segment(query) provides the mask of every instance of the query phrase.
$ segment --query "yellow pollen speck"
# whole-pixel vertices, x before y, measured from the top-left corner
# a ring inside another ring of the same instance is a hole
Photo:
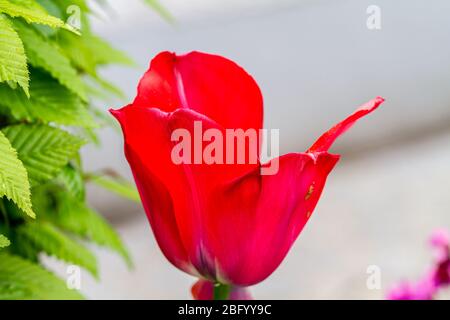
[[[314,183],[312,183],[309,188],[306,195],[305,196],[305,200],[308,200],[311,196],[314,190]]]
[[[310,218],[312,212],[310,211],[308,211],[307,214],[307,218]]]

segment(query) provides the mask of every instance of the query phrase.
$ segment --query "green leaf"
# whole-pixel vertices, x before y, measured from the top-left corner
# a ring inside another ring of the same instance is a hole
[[[162,6],[158,0],[143,0],[152,8],[165,19],[169,22],[174,22],[174,19],[167,9],[163,6]]]
[[[86,206],[84,202],[76,199],[66,192],[50,188],[46,189],[42,187],[35,190],[33,194],[33,202],[39,215],[57,226],[61,229],[90,240],[99,245],[107,247],[119,253],[130,266],[131,261],[127,251],[116,231],[107,223],[105,219],[98,214],[93,210]],[[52,207],[52,203],[56,203],[56,208]],[[50,197],[54,197],[53,201],[49,201]]]
[[[11,245],[8,249],[8,252],[21,257],[35,263],[40,263],[39,256],[40,251],[35,247],[33,243],[20,238],[19,235],[12,231],[10,235],[12,241]]]
[[[54,0],[36,0],[42,8],[51,15],[65,21],[67,21],[57,4],[52,1]],[[46,25],[38,24],[36,24],[32,27],[34,27],[43,35],[47,37],[50,37],[55,35],[58,33],[59,29],[57,29],[50,27]]]
[[[85,72],[89,74],[96,74],[95,52],[94,55],[85,45],[83,40],[83,36],[79,37],[69,32],[62,30],[64,31],[59,32],[56,40],[60,48],[64,51],[65,55],[69,58],[76,68]]]
[[[11,22],[4,15],[0,14],[0,82],[6,82],[14,88],[14,84],[18,84],[24,91],[27,96],[29,96],[29,75],[26,56],[22,41],[17,33],[13,28]]]
[[[102,39],[101,38],[91,34],[83,34],[82,39],[86,48],[89,52],[93,53],[95,63],[101,65],[113,63],[119,64],[130,65],[136,64],[126,54],[121,51],[114,48],[107,42]]]
[[[96,74],[91,76],[91,80],[92,80],[97,84],[105,91],[108,97],[108,93],[111,93],[117,97],[123,100],[126,98],[126,97],[120,88],[119,88],[115,85],[109,81],[104,79],[98,75]]]
[[[112,47],[102,39],[89,33],[83,33],[83,35],[79,37],[71,33],[63,31],[59,33],[56,40],[66,55],[77,68],[95,77],[98,74],[96,69],[98,65],[102,65],[110,63],[116,63],[128,65],[134,65],[133,61],[120,51]]]
[[[10,140],[13,147],[17,150],[19,158],[25,166],[28,172],[31,185],[44,182],[55,177],[77,152],[79,148],[83,145],[84,141],[60,129],[44,125],[29,125],[21,124],[7,127],[2,130],[6,137]]]
[[[30,242],[35,247],[37,251],[44,252],[48,255],[53,256],[61,260],[78,265],[87,269],[93,276],[98,277],[97,264],[96,259],[90,251],[80,244],[69,238],[49,223],[40,221],[39,223],[33,222],[24,224],[16,229],[17,237],[17,241],[21,242],[26,241]]]
[[[84,100],[87,99],[85,87],[75,68],[71,64],[69,59],[67,58],[56,44],[45,38],[31,27],[21,22],[15,22],[15,28],[24,44],[26,54],[29,62],[32,66],[41,68],[47,71],[63,85]]]
[[[0,249],[6,247],[10,245],[10,243],[9,239],[4,236],[5,235],[0,234]]]
[[[58,3],[62,2],[64,0],[59,0],[55,1],[57,2],[56,4],[54,0],[36,0],[39,5],[47,12],[51,15],[56,17],[64,21],[61,10],[57,4]],[[74,1],[72,0],[67,0],[70,1]]]
[[[58,278],[53,274],[38,265],[16,256],[5,253],[0,253],[0,300],[33,299],[80,299],[84,298],[77,291],[69,289],[64,281]]]
[[[32,0],[0,0],[0,13],[4,13],[12,17],[20,17],[29,23],[36,23],[40,24],[47,25],[54,28],[63,28],[71,31],[77,34],[77,31],[72,27],[68,25],[58,18],[50,15],[46,12],[44,8],[39,5],[36,1]]]
[[[12,89],[5,85],[0,85],[0,106],[7,108],[13,117],[18,120],[33,121],[39,120],[45,123],[49,123],[53,122],[58,124],[88,127],[95,127],[96,124],[92,116],[88,111],[80,98],[61,85],[55,80],[42,72],[33,69],[31,77],[30,88],[31,97],[27,98],[22,92]]]
[[[8,229],[12,223],[13,227],[16,223],[21,223],[26,220],[28,220],[28,216],[23,214],[25,213],[11,200],[4,198],[0,198],[0,214],[3,210],[3,220],[5,223],[2,231],[2,224],[0,224],[0,233],[5,230],[4,234],[9,236]],[[32,211],[37,212],[34,210],[34,206]],[[10,238],[11,242],[14,240]],[[4,215],[6,212],[6,216]]]
[[[57,178],[64,186],[69,193],[75,198],[79,200],[84,200],[85,196],[85,192],[83,176],[82,176],[81,172],[69,164],[63,168]]]
[[[28,175],[23,163],[19,159],[17,155],[17,151],[12,147],[10,142],[1,131],[0,133],[0,155],[1,153],[0,162],[0,197],[6,196],[6,198],[11,200],[24,212],[29,216],[34,218],[35,214],[32,209],[30,193],[30,185],[28,179]]]
[[[138,192],[134,185],[126,180],[119,176],[108,176],[104,175],[88,174],[86,177],[87,180],[92,182],[108,190],[128,199],[132,200],[136,202],[140,202],[140,197]]]
[[[97,146],[100,146],[100,141],[96,131],[91,128],[80,128],[77,132],[78,135],[87,141],[87,143],[92,143]]]

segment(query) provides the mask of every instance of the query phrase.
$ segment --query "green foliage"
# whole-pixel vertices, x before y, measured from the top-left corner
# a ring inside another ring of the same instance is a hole
[[[85,268],[89,271],[96,277],[98,276],[96,259],[90,251],[83,246],[60,231],[50,223],[42,222],[25,223],[16,230],[16,240],[23,245],[26,242],[28,242],[27,246],[33,247],[36,252],[44,252],[48,255],[53,256],[61,260],[78,265]]]
[[[8,15],[12,17],[18,17],[22,18],[29,23],[35,23],[47,25],[51,27],[58,28],[60,27],[73,31],[75,30],[70,26],[65,23],[60,19],[55,17],[48,14],[44,8],[39,5],[36,1],[32,0],[0,0],[0,12]]]
[[[79,299],[83,297],[76,291],[69,290],[63,281],[44,268],[40,259],[43,254],[83,267],[95,277],[98,276],[96,257],[84,245],[91,243],[108,248],[118,253],[131,266],[131,261],[126,249],[119,236],[106,220],[87,205],[85,198],[85,183],[90,180],[123,197],[138,201],[139,197],[134,187],[120,177],[85,174],[81,163],[80,149],[87,140],[97,142],[97,127],[110,124],[105,114],[92,106],[90,100],[94,97],[122,96],[121,91],[111,83],[99,76],[99,67],[110,64],[134,65],[131,59],[94,34],[90,28],[89,18],[92,13],[85,0],[0,0],[0,250],[0,299]],[[71,22],[73,11],[67,9],[74,4],[81,10],[81,29],[77,30],[64,21]],[[156,1],[146,1],[165,17],[169,16]]]
[[[157,0],[144,0],[145,2],[169,22],[173,22],[174,20],[172,16],[163,5],[162,7],[161,3]]]
[[[5,235],[0,234],[0,249],[3,248],[4,248],[10,245],[10,243],[9,239],[4,236]]]
[[[115,175],[102,175],[90,174],[86,176],[89,180],[102,187],[123,197],[129,199],[133,201],[139,202],[140,198],[138,193],[134,185],[130,183],[126,180],[119,176]]]
[[[93,210],[86,205],[84,201],[80,201],[69,193],[58,190],[51,190],[53,188],[43,187],[33,193],[33,201],[38,217],[51,222],[59,228],[90,241],[94,242],[98,245],[107,247],[119,253],[126,261],[130,265],[131,261],[127,252],[116,231],[110,227],[106,220]]]
[[[29,96],[28,88],[29,76],[25,52],[22,41],[17,33],[13,28],[9,19],[0,13],[0,82],[6,82],[13,88],[15,88],[15,83],[22,87],[25,93]]]
[[[24,259],[4,252],[0,252],[0,300],[25,299],[82,299],[83,297],[76,291],[68,289],[65,282],[60,279],[40,266]]]
[[[16,203],[18,207],[31,217],[35,217],[35,214],[32,209],[30,194],[30,186],[28,180],[28,174],[22,162],[18,159],[16,150],[11,145],[10,141],[6,138],[4,134],[0,132],[0,154],[2,155],[0,158],[0,197],[4,196]]]
[[[19,158],[26,167],[31,185],[36,185],[47,181],[55,177],[77,152],[79,148],[83,145],[84,141],[60,129],[45,125],[32,125],[21,124],[6,127],[2,130],[18,153]]]
[[[7,86],[0,84],[0,109],[6,110],[15,120],[31,122],[35,119],[45,123],[54,123],[64,125],[69,125],[87,127],[92,127],[96,125],[90,113],[79,97],[74,94],[64,87],[60,85],[57,81],[41,71],[32,69],[32,78],[30,84],[30,91],[31,97],[29,98],[21,91],[12,89]]]
[[[57,45],[47,39],[32,28],[19,21],[15,24],[15,28],[23,42],[25,47],[25,51],[29,62],[33,67],[40,67],[46,71],[63,85],[84,100],[87,99],[85,87],[80,77],[77,76],[77,71],[71,64],[70,60],[65,56]]]
[[[82,173],[78,170],[73,165],[69,164],[63,168],[57,178],[61,183],[68,193],[74,198],[80,200],[85,200],[85,188]]]

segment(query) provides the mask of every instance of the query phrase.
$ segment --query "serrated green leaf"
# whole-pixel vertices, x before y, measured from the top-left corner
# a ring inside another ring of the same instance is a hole
[[[13,118],[17,120],[34,121],[39,120],[45,123],[55,123],[65,125],[69,125],[87,127],[93,127],[97,126],[92,116],[88,111],[86,107],[78,97],[49,76],[37,70],[32,69],[30,88],[31,97],[27,98],[24,93],[12,89],[5,85],[0,84],[0,106],[9,110]]]
[[[24,224],[16,229],[17,237],[17,241],[21,242],[26,241],[30,242],[35,247],[37,251],[44,252],[48,255],[55,257],[66,262],[73,263],[88,270],[94,277],[98,277],[97,262],[93,254],[86,248],[65,235],[49,223],[39,221],[39,223],[33,222]]]
[[[69,289],[64,281],[58,278],[53,274],[38,265],[16,256],[2,252],[0,255],[0,300],[35,299],[58,299],[83,299],[80,293],[74,290]]]
[[[58,18],[50,15],[34,0],[0,0],[0,12],[8,15],[12,17],[20,17],[29,23],[36,23],[40,24],[47,25],[54,28],[62,28],[72,31],[70,32],[78,33],[74,28],[68,25]]]
[[[24,212],[11,200],[5,198],[5,197],[0,199],[0,205],[1,211],[5,212],[7,216],[5,220],[4,218],[5,223],[4,228],[6,227],[6,230],[0,228],[0,232],[5,231],[5,235],[7,232],[9,224],[22,223],[23,221],[28,219],[28,216],[24,215]],[[33,207],[33,211],[35,212],[34,209]],[[1,223],[0,227],[2,227]]]
[[[0,249],[6,247],[10,245],[10,243],[9,239],[4,236],[5,235],[0,234]]]
[[[16,22],[14,26],[24,44],[26,54],[28,58],[28,62],[34,67],[39,67],[49,72],[51,76],[58,80],[63,85],[84,100],[87,99],[85,86],[77,72],[71,64],[69,59],[63,54],[59,47],[48,39],[45,38],[31,27],[21,22]]]
[[[80,171],[76,169],[70,164],[63,168],[57,178],[64,186],[67,191],[75,198],[79,200],[84,200],[85,196],[85,192],[84,183],[83,177]]]
[[[28,175],[23,163],[19,159],[16,151],[12,146],[10,142],[1,131],[0,134],[0,155],[1,153],[0,162],[0,197],[4,196],[8,199],[12,200],[19,208],[29,216],[34,218],[35,214],[32,209],[30,194],[30,185],[28,179]]]
[[[0,82],[7,82],[9,85],[17,83],[24,91],[27,96],[29,96],[29,74],[25,52],[22,41],[9,20],[4,15],[0,14]]]
[[[86,177],[87,180],[92,182],[100,186],[125,198],[132,200],[136,202],[140,202],[140,197],[138,192],[135,186],[126,180],[119,176],[113,176],[93,174],[88,174]]]
[[[19,159],[23,162],[28,172],[31,185],[35,185],[51,179],[56,176],[69,161],[77,152],[79,148],[83,145],[84,141],[60,129],[44,125],[29,125],[21,124],[7,127],[2,130],[11,143],[13,147],[17,150]]]
[[[119,253],[130,266],[131,261],[127,251],[116,231],[108,224],[106,220],[93,210],[86,205],[83,201],[78,200],[66,192],[52,188],[48,189],[44,187],[39,187],[33,193],[33,203],[36,208],[36,212],[42,217],[51,222],[63,230],[87,239],[101,246],[107,247]]]
[[[52,1],[54,0],[37,0],[37,1],[40,5],[42,7],[51,15],[60,19],[66,21],[66,20],[57,4]],[[34,26],[36,29],[38,31],[43,35],[47,37],[53,36],[57,34],[59,29],[57,29],[47,26],[48,25],[35,24]]]

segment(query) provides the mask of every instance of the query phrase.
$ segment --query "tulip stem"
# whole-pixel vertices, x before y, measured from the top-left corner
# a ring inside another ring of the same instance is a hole
[[[231,289],[231,286],[229,285],[218,283],[217,282],[214,286],[214,297],[213,295],[214,300],[228,300]]]

